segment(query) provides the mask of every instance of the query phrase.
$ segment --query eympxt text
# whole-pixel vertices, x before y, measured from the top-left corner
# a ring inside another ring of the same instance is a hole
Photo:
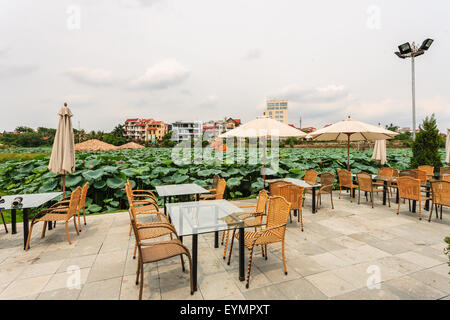
[[[223,307],[205,306],[196,306],[188,304],[180,308],[180,315],[196,315],[205,316],[210,319],[214,313],[225,315],[268,315],[270,311],[270,305],[266,304],[224,304]]]

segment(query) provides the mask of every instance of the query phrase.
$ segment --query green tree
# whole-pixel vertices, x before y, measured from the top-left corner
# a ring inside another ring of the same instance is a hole
[[[172,140],[171,141],[172,137],[173,131],[171,131],[164,135],[160,142],[160,145],[163,147],[174,147],[176,144],[176,142]]]
[[[430,117],[426,117],[421,125],[419,125],[419,131],[416,136],[415,140],[412,145],[412,149],[413,155],[411,159],[410,165],[412,168],[416,168],[421,165],[427,165],[434,166],[435,168],[439,168],[442,166],[441,157],[439,151],[442,139],[439,135],[439,131],[436,124],[436,120],[434,114]]]
[[[386,129],[391,131],[398,132],[398,131],[400,127],[395,125],[391,123],[390,125],[386,125]]]
[[[115,126],[115,128],[111,131],[111,135],[112,134],[117,137],[124,137],[125,133],[125,129],[123,124],[119,124]]]
[[[34,129],[31,128],[26,126],[19,126],[15,128],[15,131],[21,133],[25,133],[34,132]]]

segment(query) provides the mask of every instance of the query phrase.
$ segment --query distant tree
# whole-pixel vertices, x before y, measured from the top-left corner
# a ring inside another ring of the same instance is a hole
[[[31,128],[26,126],[19,126],[15,128],[15,131],[21,133],[30,132],[34,132],[34,129]]]
[[[124,137],[117,136],[111,133],[105,133],[107,134],[103,134],[102,139],[104,142],[118,146],[126,143],[127,141],[128,140]]]
[[[176,142],[172,140],[172,137],[173,131],[171,131],[164,135],[160,142],[160,146],[165,147],[174,147],[176,144]]]
[[[391,131],[398,132],[398,131],[400,128],[400,127],[395,125],[391,123],[390,125],[386,125],[386,129]]]
[[[439,135],[439,131],[436,124],[436,120],[434,114],[430,117],[426,117],[421,125],[419,125],[419,132],[417,132],[415,140],[412,145],[412,149],[413,155],[410,164],[412,168],[416,168],[421,165],[428,165],[433,166],[436,168],[440,168],[442,165],[439,149],[442,143],[442,139]]]
[[[125,133],[125,129],[123,124],[119,124],[115,126],[115,128],[111,131],[111,135],[112,134],[117,137],[124,137]]]

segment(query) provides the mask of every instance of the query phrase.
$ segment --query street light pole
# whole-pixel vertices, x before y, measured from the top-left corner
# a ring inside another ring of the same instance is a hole
[[[412,136],[413,140],[415,140],[416,130],[416,119],[415,100],[415,62],[414,55],[412,55],[411,58],[412,81],[412,114],[413,120],[412,118],[413,123],[412,127],[413,131],[412,132]]]

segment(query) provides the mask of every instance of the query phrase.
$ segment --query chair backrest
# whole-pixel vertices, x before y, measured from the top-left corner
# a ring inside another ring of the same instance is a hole
[[[435,181],[431,182],[432,189],[433,203],[436,204],[441,205],[450,206],[450,180],[448,181]]]
[[[333,191],[332,190],[334,184],[335,176],[333,173],[327,172],[322,172],[320,178],[320,184],[322,185],[321,190]]]
[[[381,167],[383,168],[379,168],[377,174],[378,176],[387,177],[393,177],[394,175],[394,169],[389,167]]]
[[[399,170],[397,169],[393,169],[393,177],[398,177],[399,175]]]
[[[291,209],[294,210],[298,210],[302,208],[302,204],[303,198],[304,187],[295,185],[293,184],[287,184],[280,187],[280,196],[287,200],[291,205]]]
[[[397,179],[397,183],[399,195],[399,198],[404,198],[414,200],[419,200],[420,197],[421,181],[418,179],[413,178],[409,176],[402,176],[398,178]]]
[[[215,189],[217,188],[217,185],[219,181],[222,178],[218,175],[214,175],[212,183],[212,188]]]
[[[361,191],[366,191],[371,192],[373,189],[372,178],[370,174],[363,172],[361,172],[356,175],[357,176],[358,186]]]
[[[267,202],[269,196],[267,191],[263,189],[264,190],[260,190],[257,201],[255,212],[258,213],[262,214],[265,213]]]
[[[307,183],[316,184],[317,182],[318,172],[312,169],[310,169],[306,171],[304,177],[304,181],[309,182]]]
[[[408,176],[416,178],[417,174],[411,170],[403,170],[399,172],[399,176],[401,177],[404,176]]]
[[[81,191],[81,194],[78,208],[80,209],[78,210],[84,209],[85,205],[86,198],[88,189],[89,189],[89,182],[86,182],[83,187]]]
[[[339,182],[340,186],[349,187],[352,185],[352,176],[351,172],[345,169],[337,170]]]
[[[284,237],[285,230],[288,220],[290,212],[290,203],[284,198],[280,196],[270,196],[269,199],[268,204],[266,224],[266,228],[274,227],[275,226],[284,225],[284,228],[276,229],[274,232],[277,236]]]
[[[422,165],[418,167],[419,170],[426,171],[424,172],[428,175],[434,175],[434,167],[429,165]]]
[[[216,190],[216,200],[223,199],[224,193],[225,193],[226,185],[226,180],[220,177],[217,183]]]
[[[81,187],[77,187],[74,191],[72,191],[69,204],[69,208],[67,212],[66,217],[67,219],[75,215],[78,209],[79,204],[81,196]]]
[[[422,184],[423,183],[427,181],[427,173],[425,171],[418,169],[412,169],[411,171],[415,173],[416,174],[415,178],[420,180]]]
[[[277,181],[271,182],[269,184],[269,191],[271,196],[275,196],[280,195],[280,187],[284,185],[289,184],[288,182],[283,181],[279,180],[281,181]]]
[[[445,174],[441,176],[441,180],[446,181],[450,181],[450,174]]]
[[[442,167],[440,168],[440,172],[441,176],[443,174],[450,174],[450,167]]]

